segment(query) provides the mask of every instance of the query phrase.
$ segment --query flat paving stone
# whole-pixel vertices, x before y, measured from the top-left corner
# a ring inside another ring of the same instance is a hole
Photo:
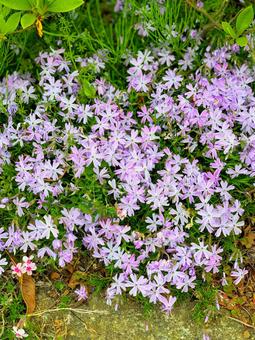
[[[72,310],[49,312],[33,318],[32,323],[36,324],[38,331],[43,339],[91,340],[195,340],[203,339],[204,334],[209,335],[211,340],[234,340],[255,339],[255,334],[252,329],[243,327],[242,325],[230,319],[226,316],[218,317],[207,324],[201,325],[192,320],[192,303],[182,304],[176,307],[171,315],[167,316],[156,308],[147,316],[144,314],[143,309],[139,304],[131,300],[122,301],[119,305],[117,312],[113,306],[106,305],[104,297],[99,295],[95,295],[90,297],[87,303],[74,307]],[[50,298],[45,292],[40,292],[37,299],[37,311],[44,311],[48,309],[54,309],[54,299]]]

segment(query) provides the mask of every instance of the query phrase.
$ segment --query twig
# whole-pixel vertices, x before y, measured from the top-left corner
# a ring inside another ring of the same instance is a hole
[[[50,309],[42,311],[36,312],[38,313],[27,314],[27,316],[39,316],[47,313],[63,311],[68,311],[83,314],[109,314],[109,312],[105,311],[93,310],[91,311],[83,309],[77,309],[71,308],[65,307],[67,308],[62,308]]]
[[[255,329],[255,327],[252,325],[246,323],[236,318],[228,316],[228,318],[239,323],[244,325],[245,326],[250,328]]]
[[[16,263],[17,264],[15,260],[11,255],[8,250],[5,249],[5,253],[9,256],[10,259],[14,266],[15,265],[16,267]]]
[[[251,322],[253,322],[253,321],[252,317],[250,313],[245,307],[241,306],[240,306],[248,315],[250,319]]]

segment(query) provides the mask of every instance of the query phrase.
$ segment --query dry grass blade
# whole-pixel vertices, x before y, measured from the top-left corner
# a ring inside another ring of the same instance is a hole
[[[37,313],[32,313],[29,315],[27,316],[40,316],[47,313],[51,313],[63,311],[79,313],[80,314],[100,314],[105,315],[109,314],[109,312],[102,310],[90,310],[74,308],[70,308],[66,307],[68,308],[63,308],[49,309],[41,311],[35,312]]]

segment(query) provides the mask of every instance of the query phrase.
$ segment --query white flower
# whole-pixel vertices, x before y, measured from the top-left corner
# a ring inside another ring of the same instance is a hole
[[[15,326],[13,328],[13,332],[15,335],[17,339],[22,339],[28,337],[28,335],[23,328],[19,328]]]
[[[54,223],[51,216],[49,214],[48,216],[44,216],[44,218],[45,222],[44,222],[37,220],[35,221],[36,227],[38,227],[40,229],[41,233],[41,237],[44,238],[49,239],[51,234],[51,232],[56,239],[58,236],[59,231],[58,230],[54,224]]]

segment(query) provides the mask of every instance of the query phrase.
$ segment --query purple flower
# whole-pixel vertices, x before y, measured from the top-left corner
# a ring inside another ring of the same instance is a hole
[[[51,216],[50,215],[46,216],[45,214],[44,218],[45,222],[38,220],[35,221],[35,223],[36,227],[40,230],[41,236],[41,238],[44,238],[49,239],[51,235],[52,234],[56,239],[58,236],[58,234],[59,232],[55,225]]]
[[[164,82],[165,80],[165,85],[167,89],[173,88],[172,87],[173,85],[175,89],[177,89],[179,88],[181,83],[183,79],[183,77],[179,75],[177,75],[175,70],[169,70],[171,69],[167,70],[166,74],[163,78]]]
[[[180,35],[175,24],[167,28],[169,39],[181,39],[188,47],[178,56],[167,47],[152,46],[135,54],[127,53],[124,62],[127,74],[127,86],[121,88],[111,84],[104,69],[109,61],[106,51],[99,51],[94,55],[77,58],[79,72],[64,57],[64,49],[41,53],[36,60],[41,70],[34,78],[15,72],[0,81],[0,99],[3,110],[9,113],[1,127],[0,138],[0,173],[11,179],[8,185],[16,191],[0,200],[0,211],[17,217],[14,225],[8,226],[8,218],[3,218],[3,225],[0,229],[0,252],[8,251],[19,256],[20,252],[37,253],[39,258],[51,257],[63,267],[72,261],[82,244],[94,259],[111,268],[113,279],[107,290],[107,302],[111,303],[115,296],[128,292],[133,296],[141,294],[153,303],[159,303],[168,314],[177,298],[169,296],[171,287],[186,292],[194,289],[198,280],[205,278],[204,272],[216,274],[222,270],[221,266],[231,262],[224,250],[217,244],[224,244],[224,238],[230,235],[240,235],[244,226],[242,202],[235,199],[239,186],[249,187],[255,174],[255,118],[253,85],[254,75],[249,65],[236,62],[237,46],[224,47],[214,50],[207,48],[202,61],[200,57],[200,33],[191,29]],[[81,103],[79,73],[89,70],[96,95],[88,104]],[[230,274],[237,285],[245,276],[247,271],[235,263]],[[135,27],[144,37],[155,30],[151,22],[142,20]],[[87,295],[86,288],[80,287],[78,297]],[[162,14],[165,9],[164,1],[159,0],[159,10]],[[114,217],[100,216],[98,212],[109,211]],[[0,274],[7,263],[3,257],[0,261]],[[16,173],[12,180],[8,172],[11,167]],[[120,0],[115,6],[118,11],[124,5]],[[223,272],[222,285],[227,283]],[[193,45],[188,45],[190,36]],[[93,215],[85,214],[89,210]]]
[[[126,284],[127,287],[131,288],[131,290],[129,292],[130,295],[135,296],[139,293],[140,293],[144,296],[146,296],[150,287],[149,286],[148,281],[144,276],[140,276],[138,279],[136,274],[131,274]]]
[[[241,269],[236,261],[234,265],[234,269],[231,273],[231,276],[235,278],[234,282],[235,284],[239,284],[244,277],[248,274],[248,270],[244,269]]]
[[[170,296],[169,298],[163,297],[165,298],[161,299],[162,306],[162,310],[168,314],[172,311],[173,306],[177,299],[176,297]]]
[[[87,300],[88,296],[87,290],[85,286],[81,285],[80,288],[75,290],[75,292],[77,296],[78,301],[80,301]]]

